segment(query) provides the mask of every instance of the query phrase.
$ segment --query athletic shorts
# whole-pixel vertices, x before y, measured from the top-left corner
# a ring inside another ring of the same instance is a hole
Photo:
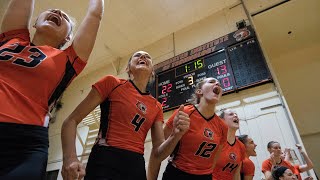
[[[200,175],[190,174],[183,171],[173,166],[171,162],[169,162],[163,174],[163,176],[162,180],[197,180],[212,180],[212,176],[211,174],[205,175]]]
[[[146,176],[145,163],[143,155],[135,152],[130,151],[109,146],[101,146],[97,144],[92,148],[86,168],[86,173],[85,180],[146,180]]]
[[[45,179],[46,168],[47,164],[49,143],[48,140],[48,128],[38,126],[9,123],[4,123],[0,122],[0,179],[12,180],[19,179],[29,179],[36,180]]]

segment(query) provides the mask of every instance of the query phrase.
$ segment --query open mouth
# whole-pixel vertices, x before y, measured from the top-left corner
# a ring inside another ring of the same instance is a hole
[[[142,60],[141,60],[137,62],[139,63],[137,64],[142,65],[147,65],[146,61]]]
[[[61,24],[61,20],[58,16],[54,14],[50,14],[47,19],[47,21],[50,21],[54,23],[58,26],[62,25]]]
[[[235,122],[233,123],[239,124],[239,119],[236,119],[232,121]]]
[[[218,87],[214,87],[213,90],[214,93],[218,95],[220,94],[221,89]]]

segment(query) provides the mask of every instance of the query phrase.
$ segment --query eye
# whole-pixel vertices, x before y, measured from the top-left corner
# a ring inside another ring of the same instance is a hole
[[[141,55],[142,54],[138,53],[133,56],[134,57],[140,57]]]

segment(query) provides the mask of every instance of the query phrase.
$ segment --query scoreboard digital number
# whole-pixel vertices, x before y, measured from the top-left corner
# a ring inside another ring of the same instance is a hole
[[[157,97],[158,101],[162,104],[164,110],[168,110],[182,104],[190,103],[192,99],[192,94],[194,93],[194,89],[197,83],[207,77],[214,77],[218,79],[224,92],[228,92],[234,90],[235,85],[230,64],[227,59],[225,50],[221,50],[209,55],[202,58],[196,59],[183,65],[177,67],[168,71],[161,73],[157,75]]]
[[[213,77],[219,80],[224,94],[235,92],[253,86],[272,81],[272,78],[259,45],[255,38],[253,29],[249,26],[214,40],[158,64],[156,68],[156,79],[153,85],[151,85],[151,92],[162,105],[164,111],[168,111],[181,105],[182,104],[191,103],[196,84],[205,78],[209,77]]]

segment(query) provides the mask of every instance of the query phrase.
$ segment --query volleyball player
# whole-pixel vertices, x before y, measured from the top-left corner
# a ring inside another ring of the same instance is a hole
[[[227,141],[225,143],[222,149],[222,153],[221,153],[213,172],[212,176],[214,180],[226,179],[240,179],[240,173],[242,162],[245,158],[246,157],[245,152],[245,148],[242,142],[236,138],[236,132],[239,128],[239,119],[237,114],[234,110],[230,109],[226,109],[224,110],[223,110],[220,116],[224,121],[228,127]]]
[[[71,45],[64,50],[63,46],[72,39],[74,24],[68,15],[60,9],[49,9],[41,13],[32,27],[36,29],[32,41],[29,32],[30,20],[34,7],[34,0],[11,0],[5,13],[1,25],[0,44],[0,148],[0,179],[44,179],[46,169],[48,154],[48,125],[50,117],[50,112],[58,99],[66,88],[71,82],[84,68],[94,45],[96,37],[103,11],[103,0],[90,0],[87,13],[79,27],[77,32]]]
[[[71,179],[84,176],[84,168],[77,158],[75,146],[76,128],[79,123],[98,105],[100,105],[101,111],[100,129],[97,140],[90,154],[87,166],[85,179],[89,179],[136,180],[142,180],[146,179],[145,163],[143,155],[144,153],[144,143],[149,129],[151,129],[151,133],[154,155],[160,159],[164,159],[171,153],[183,134],[189,129],[189,117],[184,111],[184,107],[181,106],[178,113],[175,118],[175,124],[169,138],[165,141],[162,127],[163,125],[163,114],[161,104],[147,92],[147,85],[153,74],[152,58],[147,52],[139,51],[133,54],[128,62],[127,71],[129,76],[128,80],[119,78],[109,75],[104,77],[92,86],[92,90],[87,96],[63,123],[62,130],[63,164],[63,177]]]
[[[163,180],[174,180],[178,179],[191,180],[211,180],[212,176],[211,175],[216,159],[219,155],[219,152],[227,137],[227,127],[215,113],[215,107],[222,95],[222,89],[218,80],[214,78],[205,78],[196,85],[194,96],[194,105],[189,105],[184,108],[184,112],[188,113],[190,120],[190,128],[183,136],[171,156],[163,176]],[[149,179],[155,179],[158,174],[159,161],[154,160],[154,158],[150,158],[149,169]],[[164,129],[165,136],[167,139],[174,129],[175,123],[174,119],[178,111],[176,111],[168,120]]]

